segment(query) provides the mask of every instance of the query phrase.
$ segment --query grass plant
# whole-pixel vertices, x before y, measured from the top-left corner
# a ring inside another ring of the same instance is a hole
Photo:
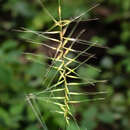
[[[43,129],[47,130],[48,129],[43,119],[43,117],[37,104],[38,101],[41,101],[47,104],[51,104],[55,105],[59,108],[55,110],[53,109],[52,111],[62,115],[64,120],[65,120],[66,130],[70,123],[70,120],[74,120],[75,123],[77,121],[76,120],[71,110],[71,108],[72,104],[76,104],[89,101],[90,100],[96,101],[99,100],[104,100],[104,98],[86,99],[80,100],[76,100],[75,96],[76,97],[80,96],[95,95],[101,95],[107,92],[94,92],[90,93],[84,92],[80,92],[74,91],[75,86],[90,85],[88,84],[93,85],[98,82],[105,82],[103,81],[99,81],[85,77],[84,78],[80,76],[77,72],[77,69],[84,64],[87,64],[87,61],[96,56],[87,52],[87,51],[94,46],[97,47],[103,47],[98,44],[99,43],[94,43],[80,38],[85,31],[85,29],[80,32],[79,33],[75,39],[73,36],[74,31],[75,32],[76,28],[82,19],[83,16],[90,11],[99,5],[99,4],[96,5],[91,8],[85,12],[73,19],[70,20],[66,19],[68,20],[62,18],[62,1],[58,0],[58,15],[59,19],[57,20],[54,18],[41,1],[40,2],[44,10],[52,20],[54,24],[51,28],[44,32],[36,31],[25,28],[22,28],[21,32],[27,33],[31,33],[44,40],[48,40],[52,42],[56,42],[58,46],[54,47],[55,46],[50,46],[46,41],[44,42],[38,42],[34,40],[27,39],[28,42],[38,45],[46,47],[54,51],[55,51],[55,55],[53,57],[45,56],[47,59],[51,60],[51,64],[48,67],[46,74],[43,71],[44,75],[42,85],[47,87],[46,88],[44,87],[42,91],[31,93],[26,95],[26,98],[33,111],[35,115],[39,121]],[[30,56],[30,60],[31,60],[38,63],[43,64],[42,60],[40,60],[36,57],[42,57],[42,54],[26,53],[25,54]],[[76,50],[72,48],[76,44],[82,44],[86,45],[86,48],[82,51]],[[75,22],[76,23],[72,29],[68,36],[65,35],[68,28],[71,23]],[[88,58],[81,62],[77,59],[82,55],[86,55]],[[50,71],[54,71],[51,80],[48,81],[49,74],[52,72]],[[50,35],[55,35],[55,34],[59,35],[59,38],[50,37],[52,36]],[[69,55],[73,53],[75,54],[71,57]],[[78,126],[77,124],[77,129],[81,129]],[[81,82],[82,79],[84,79],[84,82]]]

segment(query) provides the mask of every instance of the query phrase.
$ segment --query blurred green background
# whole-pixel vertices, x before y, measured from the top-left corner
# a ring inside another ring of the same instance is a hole
[[[88,102],[82,105],[75,107],[76,114],[75,115],[81,129],[86,130],[86,126],[90,130],[130,130],[130,42],[130,0],[107,0],[101,1],[91,0],[64,0],[63,12],[63,16],[66,18],[74,17],[85,11],[91,7],[95,4],[101,2],[101,5],[96,8],[84,16],[85,19],[93,18],[97,17],[101,19],[97,23],[95,20],[95,24],[92,35],[90,32],[89,41],[98,41],[104,45],[110,48],[104,51],[100,54],[98,58],[98,63],[96,60],[93,64],[102,70],[101,74],[96,72],[90,68],[81,67],[78,72],[82,75],[88,75],[93,78],[100,79],[106,79],[109,81],[106,83],[101,83],[95,85],[100,90],[108,91],[107,97],[105,101],[101,102]],[[21,57],[23,51],[31,51],[35,50],[35,46],[31,44],[27,44],[22,38],[32,38],[32,34],[20,33],[13,30],[21,28],[19,27],[24,27],[35,30],[45,30],[52,25],[52,20],[48,16],[42,9],[40,4],[39,4],[38,0],[0,0],[0,130],[41,130],[40,126],[31,109],[25,100],[25,94],[33,92],[41,87],[42,72],[46,71],[46,64],[42,66],[33,62],[26,64],[25,58]],[[41,110],[43,114],[47,124],[49,130],[59,130],[59,128],[64,129],[63,123],[57,116],[52,114],[48,112],[48,108],[43,105]],[[45,4],[48,9],[53,16],[57,17],[57,0],[46,0]],[[68,130],[76,130],[75,126],[72,123]],[[88,36],[91,29],[91,25],[88,31]],[[99,53],[96,49],[94,53]],[[97,31],[100,30],[100,33]]]

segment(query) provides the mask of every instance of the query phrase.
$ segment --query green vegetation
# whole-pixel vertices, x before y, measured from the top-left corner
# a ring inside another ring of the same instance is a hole
[[[104,101],[88,102],[77,104],[72,109],[73,112],[81,129],[96,130],[101,129],[106,130],[110,129],[117,130],[122,129],[129,130],[130,114],[129,110],[130,104],[130,81],[129,83],[130,75],[130,54],[129,50],[130,34],[130,27],[129,23],[130,15],[130,7],[129,0],[123,2],[119,0],[112,1],[112,0],[102,2],[102,4],[87,14],[83,18],[84,20],[97,17],[102,18],[98,21],[92,21],[92,26],[88,27],[87,35],[90,35],[87,40],[95,42],[97,41],[110,48],[102,51],[95,48],[93,53],[97,55],[97,59],[92,60],[91,64],[102,70],[102,72],[96,71],[99,70],[87,65],[79,67],[77,73],[84,78],[86,75],[90,78],[94,78],[96,81],[101,79],[109,81],[106,83],[98,83],[94,86],[88,86],[76,87],[72,90],[79,92],[85,92],[106,91],[109,93],[102,96],[106,97]],[[9,0],[0,2],[0,11],[1,14],[0,19],[1,23],[0,30],[0,80],[0,130],[20,129],[31,130],[35,130],[42,129],[33,111],[26,101],[25,96],[30,93],[38,92],[43,90],[42,81],[48,65],[45,57],[28,55],[24,55],[23,52],[36,52],[41,53],[40,49],[36,50],[40,45],[27,43],[27,39],[32,39],[39,42],[42,40],[30,33],[20,33],[13,30],[22,27],[24,27],[29,29],[42,31],[48,29],[53,25],[52,20],[41,6],[37,0],[29,1],[25,0],[21,1],[13,0]],[[57,130],[60,128],[64,129],[64,122],[58,114],[51,112],[50,108],[57,109],[55,105],[39,102],[38,107],[43,115],[42,118],[46,123],[49,130]],[[67,19],[71,17],[74,18],[95,5],[98,2],[93,0],[92,2],[85,2],[82,0],[78,1],[70,0],[66,0],[62,9],[64,18]],[[51,14],[58,20],[57,7],[57,1],[48,0],[45,4]],[[48,84],[55,72],[55,70],[48,74],[48,80],[46,81],[46,85]],[[74,130],[78,127],[71,121],[68,130]],[[90,98],[89,95],[81,95],[77,100]],[[35,62],[31,62],[26,59],[32,59]],[[94,95],[94,99],[98,98],[98,95]],[[82,78],[81,83],[86,81]],[[70,55],[71,59],[74,55]],[[71,65],[75,67],[75,64]]]

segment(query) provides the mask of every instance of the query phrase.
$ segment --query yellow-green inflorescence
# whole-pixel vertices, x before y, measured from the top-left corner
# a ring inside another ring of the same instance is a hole
[[[71,20],[66,20],[62,19],[62,17],[61,0],[58,0],[59,5],[58,8],[58,12],[59,20],[57,21],[49,12],[45,7],[43,4],[43,7],[47,13],[52,19],[54,23],[54,26],[46,32],[38,32],[23,28],[24,32],[31,33],[32,33],[42,38],[49,40],[53,42],[57,42],[58,46],[56,47],[48,45],[44,43],[39,43],[32,41],[31,42],[33,43],[40,44],[51,49],[55,51],[55,53],[54,57],[49,57],[52,61],[52,65],[51,63],[50,68],[52,68],[56,69],[56,72],[46,89],[37,93],[31,94],[30,93],[27,97],[28,101],[31,106],[32,107],[35,114],[41,123],[40,116],[41,116],[37,106],[36,105],[36,100],[34,99],[40,100],[51,103],[57,105],[60,109],[62,111],[57,111],[58,113],[63,114],[67,125],[69,125],[69,118],[72,116],[70,108],[70,104],[73,103],[78,103],[83,102],[88,100],[79,101],[73,100],[71,100],[71,96],[86,95],[88,95],[88,93],[73,92],[68,88],[71,86],[86,84],[92,84],[100,81],[93,80],[89,80],[83,83],[73,82],[69,82],[67,81],[67,77],[74,79],[82,79],[76,71],[81,65],[85,63],[90,59],[94,57],[95,56],[85,52],[88,50],[93,46],[100,46],[95,43],[88,44],[90,43],[90,42],[83,40],[82,41],[79,37],[83,34],[85,30],[83,30],[78,34],[76,38],[72,38],[72,35],[75,30],[77,25],[81,19],[81,17],[86,14],[84,13],[83,13],[77,17]],[[82,51],[77,51],[72,48],[74,44],[79,42],[81,44],[87,44],[87,48],[86,48]],[[66,32],[68,27],[74,20],[76,23],[70,33],[66,38],[65,34]],[[89,55],[88,56],[88,58],[82,62],[77,61],[77,58],[83,54]],[[45,34],[58,34],[60,39],[52,38]],[[55,92],[62,92],[64,96],[55,96],[51,97],[51,95]],[[77,55],[72,58],[68,57],[69,52],[74,52],[78,53]],[[41,97],[38,95],[45,93],[47,93],[45,92],[51,93],[49,97]],[[52,85],[54,79],[57,73],[60,74],[56,83]],[[76,63],[78,65],[77,66],[73,68],[72,68],[68,66],[72,63]],[[55,63],[59,60],[60,64],[58,67]],[[105,92],[98,92],[94,94],[102,94]],[[97,5],[88,10],[87,12],[96,7]],[[57,28],[57,26],[59,30],[54,30],[53,32],[53,29]],[[69,48],[65,46],[69,43]],[[48,74],[50,70],[48,70],[46,76],[46,78]],[[32,55],[38,56],[39,55],[31,54]],[[102,101],[102,98],[98,99]],[[57,101],[61,101],[62,99],[62,103]]]

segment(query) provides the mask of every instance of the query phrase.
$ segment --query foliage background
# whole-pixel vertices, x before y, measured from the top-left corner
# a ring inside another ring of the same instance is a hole
[[[86,126],[90,130],[130,130],[130,112],[128,108],[130,108],[130,47],[130,0],[106,0],[102,1],[76,0],[65,0],[64,3],[65,5],[63,9],[64,17],[67,18],[73,17],[88,9],[96,3],[101,2],[101,5],[85,16],[85,20],[87,18],[97,17],[102,18],[95,25],[92,33],[87,32],[90,36],[89,40],[102,42],[106,46],[110,47],[110,49],[103,51],[99,54],[98,60],[95,60],[92,64],[98,66],[96,67],[101,68],[102,72],[98,73],[90,69],[83,67],[79,68],[79,73],[84,76],[86,74],[93,78],[100,79],[106,79],[109,81],[104,84],[96,84],[96,87],[100,90],[104,90],[110,92],[107,96],[105,101],[101,102],[89,102],[80,106],[76,107],[76,117],[81,128],[81,129],[85,130]],[[13,31],[13,29],[19,29],[19,27],[25,27],[36,30],[44,30],[48,28],[52,24],[51,20],[47,15],[42,9],[37,0],[0,0],[0,130],[13,130],[17,129],[32,130],[36,130],[40,129],[39,124],[30,108],[26,102],[24,95],[39,89],[42,77],[42,72],[46,69],[46,65],[44,66],[34,63],[26,64],[23,58],[21,58],[22,51],[32,51],[35,49],[35,45],[28,44],[21,38],[32,38],[31,34],[24,34]],[[53,115],[47,111],[48,108],[43,105],[41,110],[48,126],[49,130],[58,130],[59,127],[64,129],[63,122],[55,115]],[[57,0],[49,0],[45,2],[48,9],[49,9],[52,15],[57,16]],[[72,123],[69,130],[75,130],[75,127]],[[93,50],[98,54],[100,52],[97,50]],[[91,87],[87,88],[90,92]],[[91,30],[91,27],[88,28]]]

